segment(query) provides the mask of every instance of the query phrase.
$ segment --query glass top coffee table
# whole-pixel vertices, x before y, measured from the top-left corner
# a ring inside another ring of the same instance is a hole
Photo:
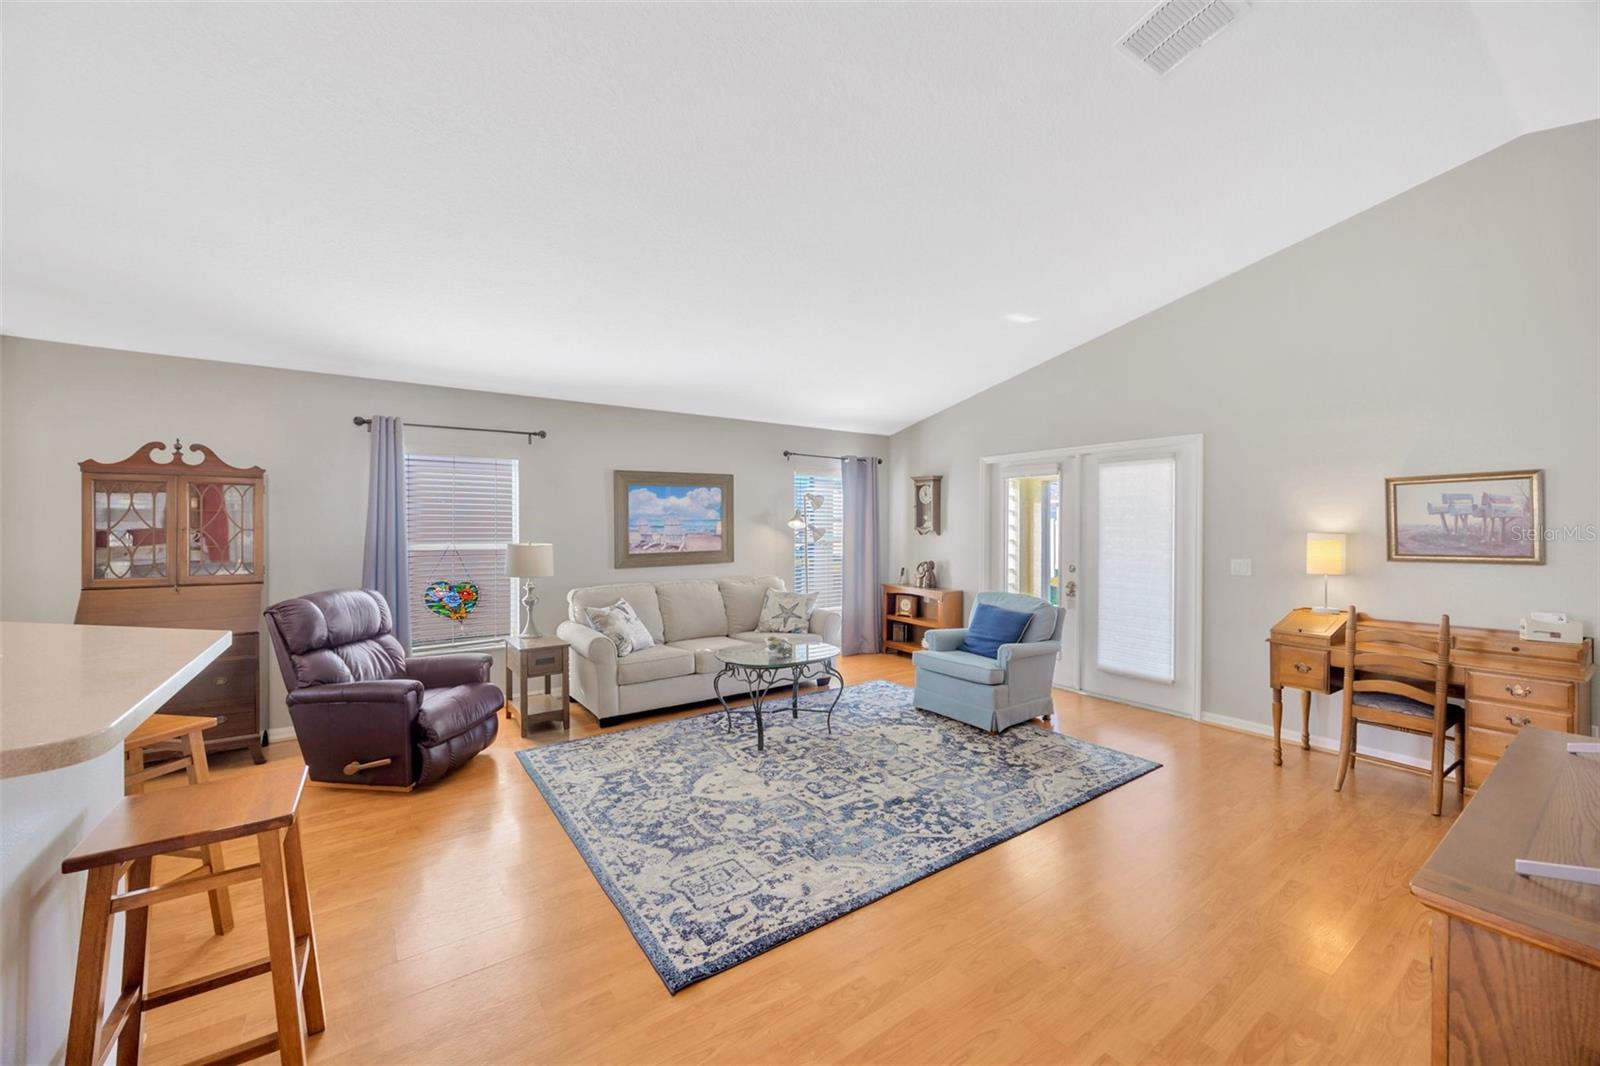
[[[767,709],[767,695],[773,687],[786,681],[791,685],[790,715],[797,720],[801,711],[826,714],[827,730],[831,735],[831,715],[843,691],[844,681],[833,662],[842,651],[836,646],[812,640],[792,640],[793,652],[770,651],[762,644],[751,643],[747,647],[721,649],[715,653],[724,666],[713,679],[713,685],[725,713],[727,731],[732,733],[735,713],[754,714],[757,729],[758,751],[764,751],[764,727],[763,714]],[[804,680],[814,680],[826,676],[838,682],[832,701],[825,707],[802,707],[799,703],[799,683]],[[751,703],[747,706],[731,707],[722,689],[724,681],[738,681],[747,684]]]

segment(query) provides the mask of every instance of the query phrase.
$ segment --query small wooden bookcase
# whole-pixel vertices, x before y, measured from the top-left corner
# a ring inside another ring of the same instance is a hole
[[[882,586],[883,612],[883,645],[886,652],[910,655],[921,649],[922,634],[929,629],[959,628],[964,624],[963,595],[960,590],[931,588],[886,584]],[[901,609],[908,606],[913,609],[909,614]]]

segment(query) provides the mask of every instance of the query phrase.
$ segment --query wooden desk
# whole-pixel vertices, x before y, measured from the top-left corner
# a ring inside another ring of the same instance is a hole
[[[1590,727],[1589,682],[1594,672],[1593,639],[1575,645],[1525,641],[1514,631],[1452,626],[1451,683],[1456,695],[1465,697],[1468,728],[1466,782],[1468,789],[1478,788],[1517,733],[1526,726],[1588,735]],[[1302,709],[1302,748],[1309,748],[1310,694],[1341,692],[1347,657],[1344,613],[1327,614],[1300,607],[1273,625],[1268,639],[1275,764],[1281,765],[1281,729],[1283,688],[1300,689]],[[1419,631],[1430,627],[1417,622]]]
[[[1432,1060],[1435,1064],[1600,1062],[1600,887],[1514,873],[1515,858],[1600,867],[1600,756],[1567,754],[1567,741],[1592,739],[1527,727],[1512,740],[1483,786],[1410,884],[1413,893],[1432,911]]]

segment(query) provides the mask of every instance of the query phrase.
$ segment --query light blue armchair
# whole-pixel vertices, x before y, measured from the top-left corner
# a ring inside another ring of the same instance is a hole
[[[996,733],[1027,720],[1052,714],[1051,686],[1064,617],[1064,610],[1039,598],[1013,593],[985,592],[974,597],[973,611],[981,604],[1033,614],[1018,643],[1001,645],[995,659],[959,650],[967,629],[930,630],[923,639],[924,649],[912,655],[916,669],[914,706]]]

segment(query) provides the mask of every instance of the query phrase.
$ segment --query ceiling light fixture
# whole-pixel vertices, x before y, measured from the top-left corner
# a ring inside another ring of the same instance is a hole
[[[1024,313],[1009,313],[1002,316],[1006,321],[1018,324],[1029,324],[1038,322],[1040,319],[1036,316],[1029,315]]]

